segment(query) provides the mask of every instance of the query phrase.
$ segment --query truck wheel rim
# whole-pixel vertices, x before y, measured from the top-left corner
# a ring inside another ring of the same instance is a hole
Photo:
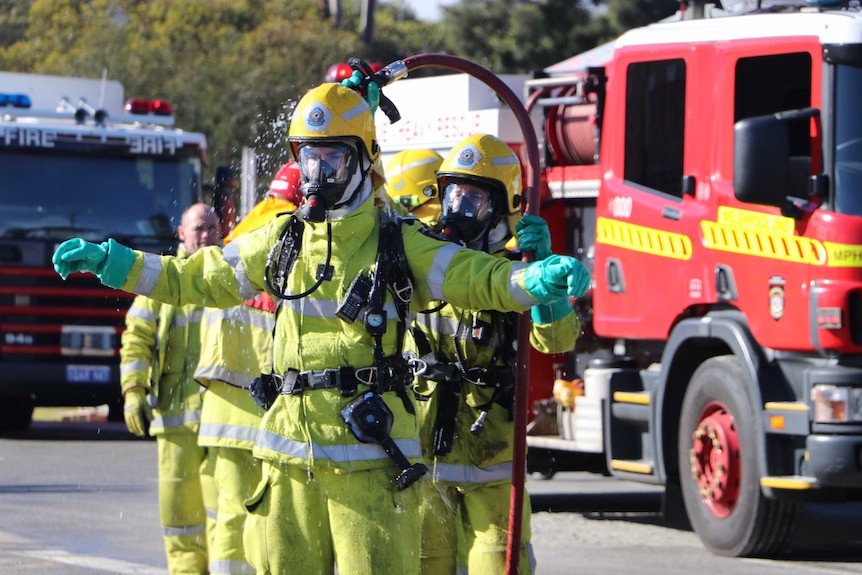
[[[739,440],[732,415],[726,407],[718,402],[711,402],[703,410],[692,435],[693,443],[689,453],[691,466],[691,473],[705,507],[717,518],[726,518],[732,513],[737,502],[740,488],[739,481],[740,473]]]

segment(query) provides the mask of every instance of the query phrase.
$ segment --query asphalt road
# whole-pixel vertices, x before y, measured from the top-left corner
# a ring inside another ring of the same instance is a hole
[[[166,575],[157,511],[156,443],[132,438],[121,423],[96,422],[82,423],[36,422],[29,432],[0,438],[0,572],[4,575],[91,575],[109,573],[121,575]],[[796,551],[773,560],[734,559],[714,556],[703,548],[696,535],[687,529],[666,525],[659,514],[660,494],[657,488],[584,473],[562,473],[549,480],[530,478],[528,485],[533,508],[532,527],[538,575],[601,574],[641,574],[686,575],[697,572],[769,575],[797,575],[862,573],[862,505],[839,507],[811,506],[794,536]]]

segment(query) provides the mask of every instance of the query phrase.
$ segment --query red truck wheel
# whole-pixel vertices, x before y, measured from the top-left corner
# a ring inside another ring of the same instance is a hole
[[[767,499],[761,491],[757,444],[758,440],[753,401],[748,392],[747,374],[735,356],[719,356],[705,361],[694,373],[684,398],[681,413],[678,443],[681,488],[685,506],[691,525],[706,547],[716,554],[730,556],[769,556],[781,549],[790,533],[797,507],[794,503]]]
[[[689,458],[691,475],[697,486],[701,501],[715,518],[725,518],[731,515],[738,500],[740,488],[740,464],[739,441],[733,416],[725,405],[716,400],[706,405],[700,415],[692,436],[693,445],[689,450]]]

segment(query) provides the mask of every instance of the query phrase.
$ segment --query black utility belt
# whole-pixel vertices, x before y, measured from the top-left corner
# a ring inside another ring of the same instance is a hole
[[[334,369],[312,370],[302,372],[289,368],[282,376],[281,394],[297,395],[305,391],[321,389],[339,388],[345,397],[355,395],[358,384],[372,385],[375,381],[375,373],[373,368],[364,368],[356,369],[348,367]]]
[[[422,375],[427,379],[440,383],[445,382],[455,383],[466,382],[482,387],[488,387],[503,388],[514,385],[515,379],[512,369],[505,366],[497,366],[490,369],[482,368],[470,368],[463,372],[459,368],[455,362],[441,362],[428,367]]]

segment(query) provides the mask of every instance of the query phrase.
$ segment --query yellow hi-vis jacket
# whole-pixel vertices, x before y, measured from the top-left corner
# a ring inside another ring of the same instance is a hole
[[[436,382],[420,376],[416,380],[414,389],[425,401],[417,401],[423,450],[435,480],[459,485],[498,484],[507,483],[511,480],[514,440],[514,424],[508,408],[495,402],[494,387],[476,385],[465,380],[458,382]],[[434,356],[425,360],[451,363],[459,359],[454,348],[458,346],[462,369],[487,368],[496,354],[501,356],[505,350],[514,355],[517,346],[511,347],[517,334],[517,322],[509,328],[513,341],[506,342],[506,328],[500,315],[489,312],[476,312],[457,308],[444,302],[435,302],[426,313],[417,313],[415,324]],[[573,349],[581,326],[573,312],[551,323],[531,325],[530,341],[534,348],[543,353],[561,353]],[[434,429],[442,394],[455,391],[459,393],[451,451],[443,455],[434,456]],[[480,436],[471,432],[471,428],[483,410],[488,410]],[[504,367],[504,372],[510,372],[504,357],[498,357],[495,365]],[[444,388],[455,385],[454,390]],[[510,399],[514,389],[509,389]]]
[[[253,450],[263,411],[250,396],[248,389],[253,379],[272,370],[272,333],[275,323],[274,305],[268,294],[260,294],[248,302],[228,309],[206,308],[201,322],[202,344],[201,358],[195,374],[197,381],[207,389],[204,399],[198,438],[198,445]]]
[[[202,310],[201,306],[191,304],[179,306],[167,305],[143,296],[137,296],[126,315],[126,329],[121,336],[120,366],[122,391],[136,386],[145,388],[156,401],[149,433],[155,435],[183,430],[197,432],[201,414],[201,388],[193,377],[200,351],[200,340],[199,329]]]
[[[207,389],[203,404],[198,441],[199,445],[211,447],[225,447],[252,450],[264,412],[254,401],[247,390],[253,379],[264,373],[272,373],[272,338],[275,321],[275,306],[269,294],[261,293],[238,306],[226,309],[208,308],[204,310],[201,326],[202,345],[201,358],[194,377]],[[296,210],[293,204],[281,198],[264,198],[244,217],[225,240],[226,246],[237,237],[260,227],[280,213]]]
[[[318,269],[328,278],[304,298],[281,300],[277,313],[274,346],[274,371],[280,374],[293,367],[299,371],[350,368],[366,374],[373,365],[374,341],[361,320],[348,323],[335,315],[356,275],[372,270],[377,254],[381,208],[374,194],[354,211],[331,222],[331,238],[326,223],[305,223],[300,253],[287,279],[286,292],[300,295],[318,282]],[[122,289],[175,304],[194,302],[212,307],[231,307],[268,288],[264,278],[268,257],[289,217],[282,216],[256,231],[241,236],[224,248],[205,247],[186,260],[136,251],[136,259]],[[414,285],[412,307],[425,310],[431,301],[444,299],[464,308],[524,311],[537,303],[523,287],[521,279],[523,264],[467,249],[427,235],[419,224],[400,226]],[[294,464],[330,466],[341,469],[382,468],[393,464],[379,445],[358,442],[339,415],[351,398],[344,398],[336,387],[280,396],[264,417],[254,454],[260,458]],[[407,458],[422,457],[415,417],[409,414],[395,392],[382,395],[395,416],[391,435]],[[391,355],[396,351],[398,313],[387,292],[387,328],[382,338],[384,354]],[[359,384],[360,393],[368,388]]]

